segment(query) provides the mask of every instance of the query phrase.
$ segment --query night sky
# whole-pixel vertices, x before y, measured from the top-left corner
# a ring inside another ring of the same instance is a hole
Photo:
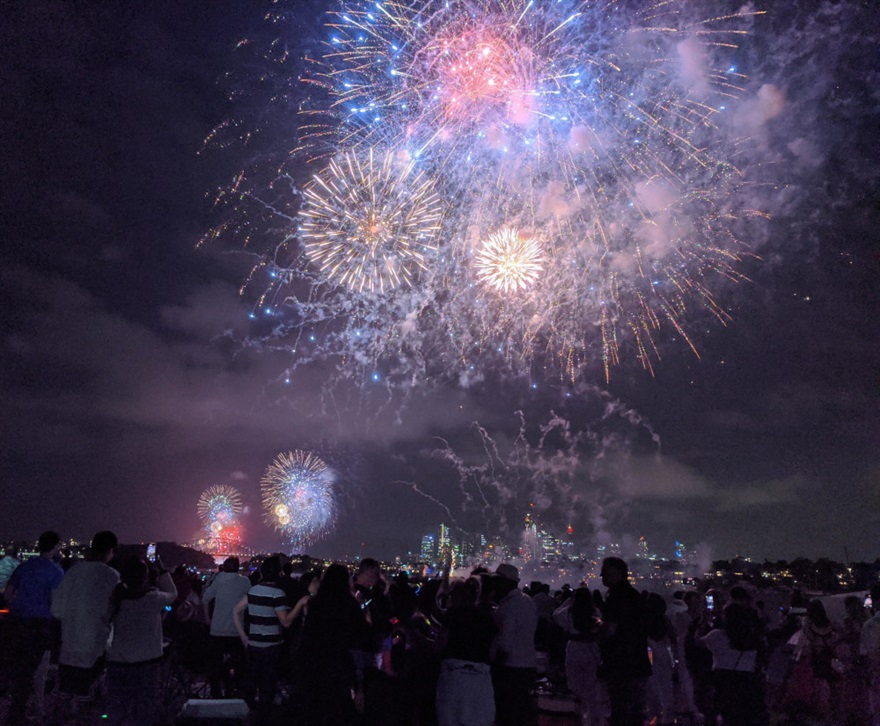
[[[0,538],[33,539],[47,527],[79,539],[109,527],[124,541],[189,540],[200,527],[195,506],[201,491],[212,484],[234,484],[244,495],[246,540],[255,548],[278,548],[280,539],[261,522],[259,478],[277,453],[295,448],[317,450],[335,469],[340,515],[333,533],[307,549],[316,554],[402,555],[443,520],[471,531],[515,537],[530,501],[550,529],[571,525],[587,541],[632,541],[645,534],[654,549],[669,556],[675,539],[702,545],[717,557],[789,558],[800,555],[871,560],[880,555],[880,343],[880,185],[880,15],[874,2],[770,2],[744,45],[741,64],[749,79],[744,112],[767,185],[753,192],[773,218],[752,245],[758,257],[743,264],[750,281],[719,289],[718,297],[734,316],[729,326],[698,320],[691,331],[701,357],[664,331],[653,378],[630,356],[605,379],[600,366],[588,366],[577,386],[488,378],[477,386],[425,385],[404,400],[380,386],[340,384],[330,401],[319,392],[332,364],[313,366],[284,385],[289,353],[267,341],[267,322],[250,322],[260,285],[238,291],[254,260],[234,244],[197,245],[216,220],[212,197],[263,149],[297,122],[294,108],[262,123],[258,147],[204,145],[209,132],[227,119],[254,119],[253,98],[236,93],[254,56],[235,50],[241,38],[272,38],[262,2],[91,3],[33,1],[4,5],[0,24],[2,277]],[[294,56],[314,48],[321,20],[313,2],[301,4],[303,36],[284,38]],[[755,120],[762,94],[770,86],[779,107]],[[513,443],[522,424],[530,449]]]

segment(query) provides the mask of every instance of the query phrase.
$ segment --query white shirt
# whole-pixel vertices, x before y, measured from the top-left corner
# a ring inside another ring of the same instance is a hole
[[[722,629],[715,629],[699,639],[712,652],[713,660],[713,670],[728,670],[744,672],[752,672],[756,669],[757,657],[757,650],[740,651],[731,647],[727,634]]]
[[[170,574],[166,573],[157,578],[158,589],[151,590],[138,599],[121,601],[119,608],[113,617],[111,642],[107,655],[108,662],[129,664],[146,662],[160,658],[163,652],[162,612],[165,606],[173,603],[177,595],[177,591]]]
[[[89,669],[105,653],[110,631],[111,595],[119,580],[119,574],[103,562],[86,561],[77,564],[68,571],[53,595],[51,610],[53,615],[62,622],[62,640],[58,663]]]
[[[492,658],[498,665],[516,668],[535,668],[537,663],[534,640],[537,627],[537,612],[533,600],[519,589],[514,589],[501,600],[495,612],[496,623],[499,629],[492,646]]]

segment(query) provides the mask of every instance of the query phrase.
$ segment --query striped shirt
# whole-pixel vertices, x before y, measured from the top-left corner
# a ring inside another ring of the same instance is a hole
[[[281,643],[283,639],[282,627],[277,614],[289,611],[284,591],[271,585],[258,584],[250,588],[247,595],[248,605],[248,635],[249,645],[253,647],[267,647]]]

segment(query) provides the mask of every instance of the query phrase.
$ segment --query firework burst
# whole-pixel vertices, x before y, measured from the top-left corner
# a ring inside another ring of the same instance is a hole
[[[357,291],[382,292],[402,285],[411,286],[418,271],[427,269],[427,257],[437,250],[433,242],[439,231],[441,204],[431,179],[416,169],[413,160],[400,161],[394,153],[381,154],[377,160],[372,149],[363,157],[351,152],[331,161],[329,167],[305,189],[306,206],[301,213],[301,233],[307,256],[332,280]]]
[[[261,481],[262,499],[265,521],[284,535],[287,540],[295,545],[309,544],[323,536],[335,521],[336,499],[333,489],[333,475],[323,460],[311,453],[296,450],[292,452],[279,454],[266,471]]]
[[[676,338],[698,351],[688,330],[709,314],[725,325],[730,317],[716,291],[721,286],[746,279],[742,264],[764,214],[748,205],[749,168],[737,168],[744,144],[731,120],[748,91],[747,80],[731,60],[758,11],[700,16],[695,4],[679,0],[642,4],[571,0],[537,3],[530,0],[417,0],[411,3],[346,0],[331,12],[322,54],[289,73],[302,79],[298,131],[281,172],[267,192],[238,177],[227,198],[246,222],[228,226],[251,239],[254,229],[246,208],[281,221],[288,233],[256,265],[250,280],[268,283],[258,305],[281,320],[274,330],[296,342],[294,367],[331,358],[365,381],[381,365],[393,380],[415,383],[431,365],[440,378],[459,380],[469,370],[531,376],[549,371],[570,382],[598,362],[606,375],[628,352],[652,373],[664,338]],[[322,166],[305,188],[289,185],[303,203],[298,213],[278,202],[278,180],[290,180],[311,164]],[[510,233],[507,245],[493,238],[480,247],[483,230],[534,230],[532,240]],[[487,301],[478,293],[488,287],[503,293]],[[283,9],[272,16],[277,25],[286,19]]]
[[[198,512],[204,528],[206,538],[213,548],[229,547],[240,542],[241,537],[239,517],[242,511],[242,498],[240,493],[236,488],[226,485],[217,485],[207,488],[201,495],[198,502]]]
[[[521,235],[516,229],[504,228],[489,236],[476,255],[475,266],[478,280],[504,293],[514,293],[528,288],[536,281],[542,269],[543,259],[542,249],[538,241],[527,235]]]

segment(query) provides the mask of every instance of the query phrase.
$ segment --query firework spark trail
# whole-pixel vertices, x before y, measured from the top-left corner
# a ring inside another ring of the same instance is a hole
[[[450,509],[449,506],[435,497],[419,488],[417,482],[398,480],[393,483],[408,487],[415,493],[432,502],[445,511],[452,525],[457,525],[457,519]]]
[[[323,460],[313,454],[298,450],[279,454],[266,471],[261,481],[262,500],[265,521],[277,530],[293,545],[309,544],[321,538],[334,525],[336,514],[336,497],[333,487],[333,475]]]
[[[493,435],[477,421],[472,425],[477,439],[461,437],[454,443],[438,437],[443,446],[429,452],[430,458],[447,463],[451,476],[457,480],[461,515],[459,528],[505,535],[513,535],[523,512],[531,511],[549,531],[562,533],[573,521],[580,528],[624,514],[628,501],[625,488],[618,482],[639,475],[630,469],[633,462],[649,461],[659,466],[660,441],[648,423],[636,413],[598,388],[581,384],[577,403],[565,410],[531,421],[523,411],[517,411],[514,426]],[[471,505],[477,495],[484,505],[475,511]]]
[[[278,318],[277,341],[297,340],[293,368],[329,358],[338,363],[338,376],[367,378],[381,368],[385,384],[408,388],[426,380],[471,380],[489,372],[575,380],[584,368],[600,360],[607,378],[629,350],[649,373],[660,358],[658,339],[667,332],[698,352],[688,327],[707,313],[725,325],[731,317],[713,291],[717,282],[746,280],[739,266],[752,254],[743,239],[745,222],[757,215],[740,210],[748,170],[734,166],[740,150],[726,119],[745,92],[747,79],[730,61],[755,11],[696,17],[692,5],[679,0],[629,7],[613,1],[538,3],[515,0],[424,0],[411,3],[349,0],[332,12],[322,53],[306,63],[297,138],[277,178],[284,179],[311,163],[322,167],[294,202],[244,186],[239,174],[224,202],[254,209],[261,218],[276,209],[285,239],[255,266],[252,283],[270,277],[259,305]],[[478,243],[504,228],[539,232],[540,247],[520,275],[501,275]],[[483,294],[487,282],[500,292],[490,301]],[[237,233],[250,241],[255,224]]]

